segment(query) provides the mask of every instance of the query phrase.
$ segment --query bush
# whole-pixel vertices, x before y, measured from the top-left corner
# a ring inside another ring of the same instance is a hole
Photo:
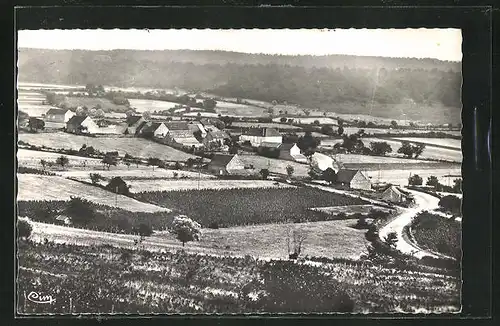
[[[439,206],[443,209],[447,211],[449,211],[455,214],[460,214],[461,212],[461,201],[459,197],[451,195],[447,195],[440,199],[439,204]]]
[[[31,235],[32,231],[32,227],[30,223],[24,220],[18,220],[17,225],[17,235],[19,239],[28,239]]]
[[[73,224],[78,225],[86,225],[94,221],[96,215],[94,210],[90,202],[84,199],[77,197],[72,197],[68,204],[65,210],[65,214],[72,219]]]
[[[106,186],[106,190],[107,189],[115,193],[120,194],[127,196],[131,195],[130,194],[129,187],[126,183],[121,177],[113,177],[110,181]]]
[[[211,222],[208,227],[208,228],[213,229],[219,229],[219,227],[218,223],[214,221],[215,222]]]

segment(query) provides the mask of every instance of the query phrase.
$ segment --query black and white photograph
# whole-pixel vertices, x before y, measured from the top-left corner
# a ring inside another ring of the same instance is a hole
[[[17,120],[16,313],[22,316],[164,314],[282,314],[291,313],[354,314],[441,314],[462,312],[462,30],[450,28],[350,29],[213,29],[22,29],[17,31]]]

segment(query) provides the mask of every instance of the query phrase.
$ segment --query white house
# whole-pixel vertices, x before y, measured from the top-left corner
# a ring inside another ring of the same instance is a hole
[[[168,134],[168,130],[164,123],[160,122],[149,122],[151,123],[146,123],[137,131],[141,136],[148,137],[163,138]]]
[[[312,156],[310,162],[311,167],[318,172],[322,172],[329,168],[331,168],[337,173],[339,172],[340,168],[337,162],[332,158],[328,156],[318,152],[315,152]]]
[[[307,157],[302,154],[300,148],[295,144],[297,143],[290,144],[292,143],[284,143],[279,146],[280,153],[279,156],[280,160],[281,159],[294,161],[302,163],[307,163]]]
[[[261,143],[272,143],[281,144],[283,139],[282,135],[274,128],[252,128],[242,133],[239,139],[242,143],[243,142],[249,141],[253,147],[257,147],[261,145]]]
[[[236,174],[239,172],[246,172],[244,163],[240,160],[237,154],[231,155],[219,154],[215,154],[208,166],[208,170],[212,172],[217,175],[221,175]]]
[[[68,122],[74,115],[75,117],[75,112],[74,112],[70,110],[58,109],[53,108],[48,110],[45,114],[44,120],[45,122],[64,123]]]
[[[90,117],[86,116],[73,116],[66,124],[66,131],[71,133],[75,133],[82,134],[80,133],[94,134],[99,133],[99,127]]]
[[[126,125],[124,133],[127,134],[131,135],[135,135],[136,134],[139,127],[145,123],[145,119],[141,116],[128,116],[125,123]]]

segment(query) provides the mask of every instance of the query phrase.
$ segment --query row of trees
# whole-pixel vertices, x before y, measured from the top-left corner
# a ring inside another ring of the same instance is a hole
[[[435,191],[453,192],[457,193],[461,193],[462,189],[462,179],[458,178],[453,180],[453,186],[449,187],[440,183],[438,178],[432,175],[427,178],[426,185],[434,188]],[[417,174],[413,174],[415,175],[410,176],[408,180],[408,184],[414,186],[423,186],[423,178]]]

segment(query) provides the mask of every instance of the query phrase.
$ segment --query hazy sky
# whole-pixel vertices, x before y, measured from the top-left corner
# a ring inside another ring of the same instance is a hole
[[[458,61],[462,59],[461,43],[462,39],[460,29],[345,29],[341,30],[297,29],[293,30],[283,29],[209,30],[190,30],[186,29],[174,30],[116,30],[23,30],[18,32],[18,47],[31,48],[108,50],[113,49],[139,49],[152,50],[173,49],[220,50],[253,53],[314,55],[335,54],[344,54],[370,56],[432,58],[444,60]]]

